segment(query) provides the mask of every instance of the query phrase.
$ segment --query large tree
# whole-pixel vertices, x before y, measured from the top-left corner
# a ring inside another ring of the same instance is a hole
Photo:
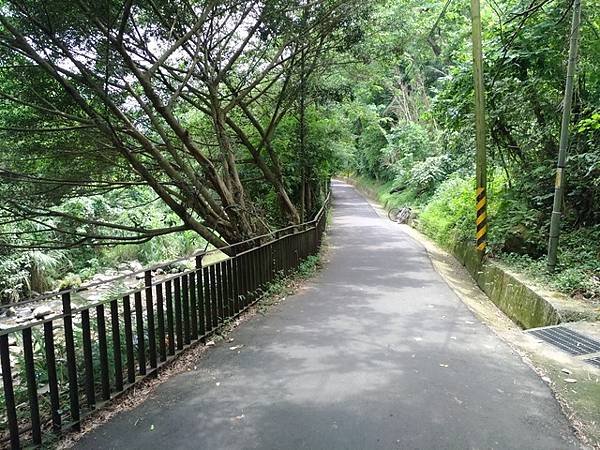
[[[49,232],[69,235],[69,245],[104,242],[136,242],[162,234],[191,228],[216,247],[242,241],[265,231],[267,226],[255,209],[240,173],[240,165],[252,164],[275,195],[282,215],[288,223],[299,223],[300,215],[286,188],[280,159],[272,138],[279,123],[294,106],[302,80],[318,67],[329,50],[344,44],[342,29],[351,22],[359,7],[351,0],[330,0],[315,2],[296,0],[239,1],[139,0],[67,1],[9,0],[0,2],[0,108],[7,113],[0,124],[8,145],[3,145],[0,172],[6,187],[0,190],[5,221],[35,221],[34,233]],[[55,208],[67,197],[99,193],[141,184],[148,185],[179,218],[179,223],[155,230],[135,223],[111,223]],[[91,224],[94,232],[86,231],[56,223]]]

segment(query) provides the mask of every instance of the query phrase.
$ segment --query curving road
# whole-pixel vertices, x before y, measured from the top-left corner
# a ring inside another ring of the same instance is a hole
[[[580,448],[548,387],[501,340],[475,318],[434,270],[424,249],[393,224],[379,217],[362,197],[349,185],[334,181],[334,218],[329,235],[329,263],[306,288],[272,309],[266,316],[257,316],[234,332],[235,344],[220,343],[197,364],[199,369],[175,376],[157,388],[154,394],[136,409],[122,413],[86,436],[77,445],[83,449],[410,449],[555,449]],[[238,353],[228,347],[243,344]]]

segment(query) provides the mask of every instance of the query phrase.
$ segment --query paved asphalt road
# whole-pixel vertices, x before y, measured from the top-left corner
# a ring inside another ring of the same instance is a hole
[[[81,449],[451,449],[551,449],[579,448],[576,440],[549,389],[509,348],[473,316],[434,270],[424,249],[390,222],[377,216],[368,203],[349,185],[334,182],[334,218],[330,233],[330,262],[306,288],[273,308],[266,316],[255,317],[234,332],[235,345],[244,344],[239,352],[228,350],[233,344],[222,343],[210,351],[198,364],[198,369],[174,377],[160,386],[153,395],[136,409],[122,413],[77,443]]]

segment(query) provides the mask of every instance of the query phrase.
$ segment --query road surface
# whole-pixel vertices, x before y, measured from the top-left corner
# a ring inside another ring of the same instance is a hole
[[[433,268],[425,250],[391,222],[379,217],[367,202],[349,185],[334,181],[333,222],[330,227],[328,261],[324,269],[298,293],[272,308],[266,316],[257,316],[233,332],[234,343],[221,343],[209,351],[194,370],[170,378],[136,409],[121,413],[86,436],[76,445],[83,449],[436,449],[554,449],[579,448],[574,435],[547,386],[509,347],[474,317]],[[230,350],[231,345],[244,345],[238,350]]]

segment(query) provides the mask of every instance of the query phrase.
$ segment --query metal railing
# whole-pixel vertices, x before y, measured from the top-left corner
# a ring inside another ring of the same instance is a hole
[[[155,281],[152,271],[172,262],[144,270],[144,287],[105,300],[89,303],[82,307],[73,307],[71,298],[76,289],[45,295],[43,299],[53,297],[62,299],[62,313],[0,331],[0,360],[4,397],[0,403],[0,445],[19,448],[23,440],[38,446],[67,430],[78,430],[82,419],[141,380],[156,373],[158,369],[194,343],[204,340],[233,318],[237,317],[261,297],[269,284],[278,277],[287,275],[309,256],[318,252],[325,227],[329,195],[314,220],[230,246],[233,255],[221,261],[202,265],[203,256],[222,249],[195,254],[196,268]]]

